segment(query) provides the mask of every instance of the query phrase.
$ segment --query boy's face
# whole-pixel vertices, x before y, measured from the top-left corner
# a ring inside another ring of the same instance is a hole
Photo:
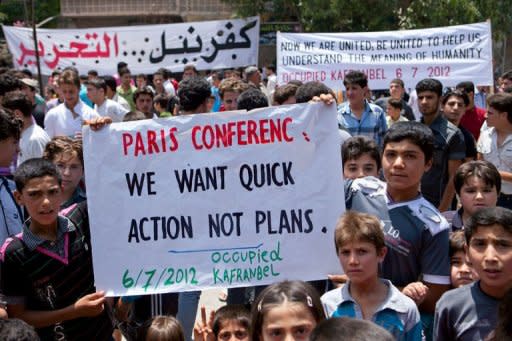
[[[417,193],[419,184],[423,175],[431,166],[431,161],[425,163],[425,155],[419,146],[406,139],[398,142],[391,142],[387,143],[384,149],[382,159],[382,165],[384,176],[387,182],[388,191],[410,191],[412,195]]]
[[[487,111],[486,117],[487,119],[487,125],[490,127],[496,127],[503,123],[507,123],[508,122],[507,117],[507,113],[505,112],[501,112],[495,108],[489,107]]]
[[[237,108],[237,98],[239,97],[240,93],[233,91],[226,91],[224,94],[223,98],[223,102],[225,110],[228,111],[236,110]]]
[[[151,95],[147,94],[140,94],[137,98],[137,99],[135,103],[136,105],[136,109],[142,112],[142,113],[147,114],[151,112],[153,105],[153,101]]]
[[[397,108],[395,108],[390,105],[388,105],[386,111],[389,117],[390,116],[395,122],[400,116],[400,112],[401,110]]]
[[[220,341],[249,341],[249,335],[248,330],[235,320],[227,320],[223,322],[222,321],[220,331],[219,329],[217,340]]]
[[[450,96],[446,102],[443,107],[443,112],[446,118],[451,122],[458,125],[461,119],[465,112],[466,108],[465,104],[463,99],[457,96]]]
[[[419,110],[423,116],[432,116],[437,114],[439,109],[440,99],[438,95],[432,91],[424,91],[419,93],[418,94],[418,106]]]
[[[345,161],[344,165],[343,174],[345,179],[354,179],[367,176],[373,176],[378,177],[378,172],[377,163],[368,153],[364,153],[358,158]]]
[[[471,238],[467,250],[468,257],[474,268],[481,280],[480,287],[487,294],[494,297],[499,298],[503,297],[507,290],[512,287],[512,233],[507,231],[500,225],[495,224],[488,226],[479,226]]]
[[[52,176],[44,176],[31,179],[27,182],[21,192],[15,191],[14,195],[18,204],[25,206],[25,207],[32,219],[31,226],[40,227],[47,227],[55,224],[62,199],[62,190],[56,178]]]
[[[0,141],[0,167],[9,167],[13,161],[14,155],[18,153],[19,151],[19,141],[13,137],[12,136],[5,139],[1,140]]]
[[[457,288],[463,285],[469,284],[473,282],[478,279],[478,274],[474,270],[471,264],[467,260],[464,251],[458,251],[450,258],[451,268],[451,282],[453,287]]]
[[[76,152],[57,154],[53,162],[61,173],[62,181],[62,187],[65,192],[71,193],[75,190],[83,176],[83,168],[82,164],[80,160],[77,156]]]
[[[401,99],[403,95],[404,90],[402,86],[400,84],[396,83],[391,83],[389,88],[390,94],[391,97],[397,99]]]
[[[146,80],[142,77],[137,77],[136,80],[136,84],[138,88],[142,88],[142,87],[146,86]]]
[[[78,88],[73,84],[61,84],[60,87],[61,92],[65,103],[68,108],[74,108],[74,106],[78,103],[79,97],[79,88]]]
[[[378,277],[378,269],[379,263],[383,261],[387,250],[385,247],[379,251],[376,248],[374,244],[363,241],[351,241],[340,247],[338,251],[338,255],[341,266],[352,283],[357,284],[366,283]]]
[[[359,104],[363,102],[365,98],[367,87],[364,87],[364,88],[357,84],[347,84],[346,87],[346,95],[348,100],[351,105],[354,104]]]
[[[472,215],[478,210],[485,207],[492,207],[496,206],[498,195],[496,188],[488,185],[480,178],[476,176],[472,176],[467,178],[460,191],[460,201],[465,213]]]

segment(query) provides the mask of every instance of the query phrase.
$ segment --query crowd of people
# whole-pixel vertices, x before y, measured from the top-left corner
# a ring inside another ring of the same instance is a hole
[[[388,97],[373,98],[365,73],[351,70],[343,79],[345,102],[335,98],[333,90],[320,82],[278,84],[272,64],[261,71],[256,67],[200,73],[193,65],[186,65],[179,83],[167,69],[160,69],[151,75],[132,75],[126,63],[119,63],[117,74],[100,76],[93,70],[82,76],[73,66],[52,73],[42,97],[32,74],[27,70],[0,69],[0,246],[0,340],[129,340],[262,341],[303,340],[512,340],[512,108],[512,71],[503,73],[496,88],[476,86],[468,80],[447,89],[437,78],[420,80],[408,94],[401,78],[390,81]],[[339,179],[344,179],[346,213],[337,220],[334,237],[336,254],[341,266],[338,274],[330,274],[327,279],[310,282],[286,281],[264,286],[228,289],[225,306],[209,314],[202,307],[200,321],[196,321],[200,292],[107,298],[94,284],[81,131],[85,123],[95,131],[110,123],[285,105],[314,102],[337,106],[340,155],[343,167]]]

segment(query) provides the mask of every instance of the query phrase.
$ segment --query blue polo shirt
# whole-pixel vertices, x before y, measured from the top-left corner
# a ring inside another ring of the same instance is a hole
[[[387,280],[380,279],[388,288],[386,298],[376,310],[370,320],[387,330],[394,336],[396,340],[419,341],[423,340],[422,331],[422,327],[419,312],[413,300],[403,294]],[[343,287],[332,290],[323,295],[321,299],[325,312],[328,317],[348,317],[352,318],[363,319],[362,310],[360,306],[350,294],[350,280]]]
[[[382,148],[384,136],[387,130],[386,116],[382,108],[377,105],[369,103],[365,99],[365,107],[360,119],[355,115],[353,113],[348,102],[341,103],[338,107],[338,122],[340,126],[346,128],[352,136],[365,136],[375,141]]]

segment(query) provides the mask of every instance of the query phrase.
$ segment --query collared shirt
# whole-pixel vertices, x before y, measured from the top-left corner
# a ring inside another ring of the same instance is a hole
[[[399,122],[408,121],[408,119],[407,118],[403,116],[399,116],[399,117],[396,121],[391,118],[390,116],[386,116],[386,121],[388,128],[392,126],[394,123]]]
[[[422,176],[421,185],[421,191],[424,197],[437,207],[439,206],[441,199],[449,180],[448,165],[448,160],[464,160],[466,156],[466,148],[463,134],[456,126],[451,123],[442,115],[439,113],[429,126],[434,136],[434,151],[432,167]]]
[[[378,106],[365,101],[364,111],[363,112],[360,119],[355,115],[353,113],[350,108],[349,102],[345,102],[339,105],[338,110],[338,121],[339,125],[346,128],[352,136],[356,136],[360,135],[365,136],[375,141],[381,148],[383,144],[383,139],[387,129],[386,119],[383,110]]]
[[[121,85],[119,86],[118,86],[116,90],[118,95],[122,97],[127,101],[130,106],[130,110],[132,111],[136,110],[135,102],[133,96],[134,92],[138,89],[136,87],[132,86],[127,90],[125,90]]]
[[[415,303],[408,297],[403,294],[387,280],[381,279],[381,282],[385,284],[387,288],[387,294],[385,299],[379,307],[375,311],[370,320],[380,326],[387,330],[394,336],[396,340],[422,340],[422,329],[419,312]],[[350,280],[344,286],[330,291],[323,295],[321,299],[324,309],[328,317],[349,317],[359,319],[364,319],[361,307],[350,294]]]
[[[501,171],[512,173],[512,134],[508,135],[502,145],[498,146],[497,141],[497,133],[494,127],[490,127],[482,132],[477,144],[477,151],[482,154],[484,160],[488,161],[495,165],[498,170]],[[508,195],[512,194],[512,182],[502,180],[501,192]]]
[[[45,122],[45,130],[50,138],[57,136],[66,136],[74,138],[78,132],[82,132],[82,124],[84,120],[89,120],[100,117],[94,110],[86,105],[81,101],[80,99],[72,110],[78,115],[75,118],[72,112],[68,109],[64,103],[63,103],[52,109],[46,114],[44,124]]]
[[[30,159],[34,158],[38,158],[42,157],[46,145],[50,140],[48,134],[39,126],[34,123],[27,128],[23,131],[20,138],[19,145],[20,153],[19,151],[17,162],[18,166],[23,162]]]
[[[458,210],[448,211],[442,212],[442,214],[446,219],[451,226],[451,230],[452,232],[464,229],[462,217],[463,209],[461,208]]]
[[[124,115],[129,111],[124,108],[121,104],[115,101],[106,98],[104,102],[99,106],[95,103],[94,108],[100,116],[105,117],[110,117],[113,122],[122,122]]]
[[[27,246],[31,251],[35,250],[38,246],[42,247],[48,250],[58,254],[63,257],[64,253],[64,235],[75,230],[75,226],[66,218],[62,216],[59,216],[57,222],[57,235],[55,241],[50,241],[42,238],[38,236],[31,231],[29,227],[29,222],[23,226],[23,240]]]
[[[60,210],[63,210],[74,204],[77,204],[82,202],[86,200],[86,194],[84,190],[79,186],[78,186],[73,193],[71,198],[70,198],[66,201],[60,205]]]

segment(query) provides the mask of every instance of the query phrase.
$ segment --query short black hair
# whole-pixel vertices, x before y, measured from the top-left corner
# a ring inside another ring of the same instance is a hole
[[[469,98],[467,94],[467,92],[464,92],[458,89],[456,90],[451,90],[445,93],[443,97],[441,102],[443,106],[445,105],[450,97],[456,97],[462,99],[464,103],[466,106],[469,105]]]
[[[358,85],[362,88],[367,87],[368,85],[368,80],[366,74],[360,71],[354,70],[352,70],[346,74],[344,78],[343,83],[345,87],[350,84],[354,84]]]
[[[296,102],[299,103],[306,103],[310,101],[313,97],[322,95],[323,94],[330,94],[335,97],[334,91],[323,83],[318,81],[310,81],[299,86],[295,94]]]
[[[508,93],[497,93],[490,95],[487,99],[487,104],[488,106],[501,112],[506,112],[509,123],[512,123],[512,94]]]
[[[89,80],[85,83],[91,85],[97,89],[103,89],[106,94],[107,86],[106,82],[104,79],[98,78],[94,78],[96,79]]]
[[[464,82],[460,82],[456,85],[456,89],[459,90],[463,91],[464,93],[468,94],[472,92],[473,94],[475,91],[475,86],[473,82],[469,81],[462,81]]]
[[[359,158],[364,154],[369,154],[372,159],[375,160],[378,171],[381,167],[381,158],[378,146],[375,141],[363,136],[355,136],[349,138],[343,143],[342,148],[342,162],[344,167],[345,162],[349,160],[355,160]]]
[[[501,190],[501,176],[497,168],[491,163],[487,161],[481,160],[474,160],[463,164],[458,168],[453,178],[455,190],[458,195],[460,195],[461,188],[466,182],[469,177],[475,176],[481,179],[485,185],[491,187],[495,187],[498,195]]]
[[[13,136],[15,140],[19,140],[23,124],[22,119],[16,118],[14,114],[7,109],[0,108],[0,141],[5,140]]]
[[[23,86],[21,80],[9,74],[5,73],[0,75],[0,96],[3,96],[8,92],[16,90],[21,90]]]
[[[13,318],[8,319],[0,319],[0,340],[5,341],[36,341],[40,340],[38,335],[34,328],[34,327],[19,319]]]
[[[432,159],[434,150],[434,137],[430,128],[421,122],[412,121],[396,122],[391,126],[385,135],[383,145],[383,151],[388,143],[397,142],[407,140],[420,148],[425,156],[425,163],[429,162]]]
[[[95,70],[89,70],[87,73],[87,75],[94,76],[94,77],[98,77],[98,72]]]
[[[512,70],[507,70],[507,71],[503,73],[503,74],[499,77],[503,79],[512,80]]]
[[[153,99],[155,95],[154,94],[154,93],[150,87],[147,86],[140,89],[135,90],[135,91],[133,94],[133,99],[135,103],[139,97],[142,95],[149,95]]]
[[[309,341],[336,341],[340,340],[349,341],[391,341],[395,340],[393,336],[387,330],[376,324],[370,321],[344,317],[339,318],[330,318],[319,323],[312,332]]]
[[[60,186],[61,182],[61,177],[60,173],[56,167],[51,161],[41,158],[32,158],[22,163],[16,170],[14,174],[14,179],[16,186],[17,191],[21,192],[27,183],[34,178],[38,178],[46,176],[54,177],[58,182]]]
[[[464,227],[466,239],[466,242],[469,247],[472,236],[477,232],[478,228],[491,226],[494,225],[498,225],[502,227],[507,233],[512,234],[512,210],[502,207],[496,206],[498,207],[489,207],[483,208],[474,213],[468,220]]]
[[[422,92],[429,91],[436,93],[440,98],[442,96],[442,92],[443,88],[442,84],[439,80],[431,78],[427,78],[418,82],[415,88],[415,89],[417,93],[418,94]]]
[[[402,110],[403,109],[402,100],[399,99],[389,98],[387,102],[387,105],[396,109]]]
[[[209,83],[204,78],[198,77],[191,77],[183,80],[179,83],[178,91],[178,95],[180,104],[180,108],[184,111],[191,111],[195,110],[207,100],[211,97],[211,87]]]
[[[215,313],[215,317],[213,321],[212,328],[216,341],[221,328],[223,323],[227,321],[235,321],[248,331],[247,332],[250,336],[251,319],[251,315],[249,310],[246,306],[237,304],[231,304],[222,307],[218,309]]]
[[[116,90],[117,84],[115,78],[111,76],[103,76],[102,78],[105,82],[106,86],[112,90],[114,93]]]
[[[13,91],[6,93],[2,100],[2,107],[12,110],[17,110],[21,111],[24,117],[31,117],[32,113],[32,104],[24,92],[20,91]]]
[[[267,98],[263,92],[258,89],[250,88],[245,91],[241,93],[237,99],[237,110],[245,110],[249,111],[257,108],[268,107],[269,103]]]
[[[159,103],[158,104],[165,110],[166,110],[169,100],[169,96],[165,94],[157,94],[153,99],[153,104]]]

